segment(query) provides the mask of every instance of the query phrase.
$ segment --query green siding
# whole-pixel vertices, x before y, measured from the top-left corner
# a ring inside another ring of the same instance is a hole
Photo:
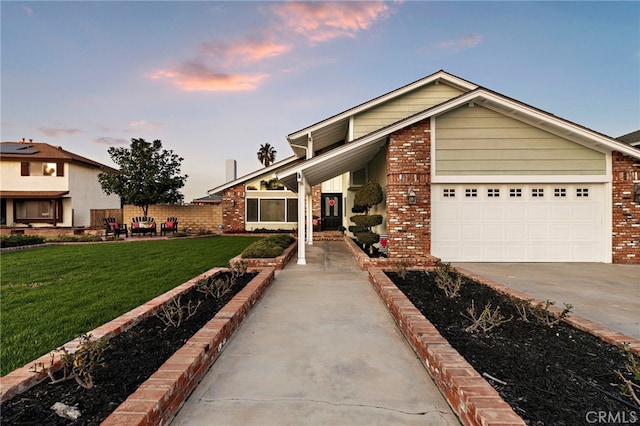
[[[436,144],[436,174],[440,176],[453,175],[598,175],[606,174],[606,155],[601,153],[486,108],[477,106],[472,107],[464,106],[437,117],[435,126]]]
[[[358,138],[409,116],[462,94],[464,92],[445,84],[431,84],[390,100],[371,109],[356,115],[354,121],[354,138]]]

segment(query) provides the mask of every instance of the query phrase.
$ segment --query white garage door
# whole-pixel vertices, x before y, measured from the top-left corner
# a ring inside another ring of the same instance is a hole
[[[573,261],[578,262],[602,262],[604,250],[603,214],[604,208],[604,188],[602,184],[513,184],[507,185],[485,184],[439,184],[432,187],[432,253],[446,262],[455,261],[477,261],[506,262],[510,261],[539,262]]]

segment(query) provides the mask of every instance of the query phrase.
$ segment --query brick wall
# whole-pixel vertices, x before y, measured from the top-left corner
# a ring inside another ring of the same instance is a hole
[[[312,215],[314,216],[321,217],[321,195],[322,185],[314,185],[316,186],[312,186]]]
[[[233,187],[223,191],[222,212],[222,221],[224,225],[224,233],[239,232],[245,232],[245,220],[244,216],[245,210],[245,191],[244,184],[241,183]]]
[[[430,176],[430,120],[427,119],[395,133],[390,136],[386,163],[387,179],[386,205],[387,209],[387,231],[389,238],[388,254],[390,258],[401,258],[426,257],[430,256],[431,225]],[[417,203],[413,205],[408,205],[408,194],[410,188],[417,194]]]
[[[158,234],[160,231],[160,223],[164,222],[167,218],[174,216],[178,218],[178,230],[181,232],[197,233],[203,231],[220,233],[218,225],[222,224],[222,206],[210,204],[208,205],[149,205],[148,216],[153,217],[158,225]],[[123,222],[129,226],[133,217],[138,217],[143,215],[141,207],[126,204],[123,208]]]
[[[612,223],[613,227],[612,250],[612,263],[629,264],[640,264],[640,203],[634,202],[634,180],[638,186],[640,182],[640,166],[634,165],[640,163],[640,161],[614,151],[612,159],[612,173],[613,177],[612,188]]]

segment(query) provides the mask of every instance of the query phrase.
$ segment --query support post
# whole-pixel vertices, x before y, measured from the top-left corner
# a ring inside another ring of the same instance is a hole
[[[306,196],[305,179],[301,172],[298,172],[298,243],[297,241],[298,249],[298,258],[297,265],[306,265],[305,250],[305,235],[306,231],[305,220],[305,206]]]

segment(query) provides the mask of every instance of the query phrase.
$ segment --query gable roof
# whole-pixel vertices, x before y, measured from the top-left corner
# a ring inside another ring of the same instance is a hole
[[[640,160],[640,150],[615,139],[521,102],[484,88],[479,87],[475,89],[398,121],[368,134],[351,142],[277,173],[277,178],[292,190],[297,190],[297,180],[301,173],[310,185],[315,185],[346,172],[360,168],[369,162],[384,144],[389,135],[415,123],[446,112],[466,104],[477,104],[558,135],[564,138],[601,152],[617,151]]]
[[[640,130],[637,130],[618,137],[617,140],[621,141],[635,147],[640,147]]]
[[[303,161],[296,156],[292,156],[278,162],[274,163],[267,167],[262,168],[234,180],[228,182],[216,187],[209,190],[206,192],[210,195],[218,194],[227,189],[255,178],[267,174],[273,174],[273,172],[279,169],[290,165],[296,161]]]
[[[305,156],[308,138],[309,134],[313,141],[313,150],[325,148],[341,140],[347,133],[349,126],[349,121],[352,116],[373,108],[385,102],[427,85],[443,83],[465,91],[476,89],[478,85],[441,70],[432,74],[344,111],[312,125],[304,128],[288,135],[287,139],[297,156]]]
[[[0,160],[14,160],[19,161],[32,160],[36,159],[42,161],[77,163],[94,168],[105,169],[115,172],[118,170],[65,150],[61,147],[52,145],[45,143],[31,142],[27,143],[23,142],[1,142]]]

